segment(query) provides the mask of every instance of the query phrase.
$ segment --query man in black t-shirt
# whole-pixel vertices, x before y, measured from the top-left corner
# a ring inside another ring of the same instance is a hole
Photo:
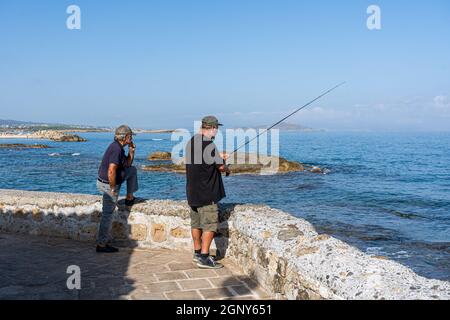
[[[127,195],[124,203],[128,206],[133,205],[135,199],[133,194],[138,190],[137,169],[132,165],[134,158],[135,149],[136,147],[132,140],[133,133],[130,127],[123,125],[116,129],[114,141],[109,146],[104,154],[99,168],[97,182],[97,187],[103,196],[102,207],[102,213],[97,236],[97,252],[104,252],[109,253],[116,252],[119,250],[109,245],[111,239],[110,234],[113,213],[117,204],[121,183],[126,182],[127,186]],[[126,157],[124,148],[127,144],[129,147],[129,153]]]
[[[191,208],[191,232],[194,243],[194,260],[200,268],[218,269],[223,267],[221,264],[216,262],[209,254],[210,246],[218,227],[219,210],[218,209],[218,202],[226,196],[222,179],[221,172],[227,172],[228,168],[225,164],[228,155],[219,153],[213,141],[220,125],[216,117],[210,116],[203,118],[200,132],[192,137],[186,147],[186,171],[187,179],[186,190],[188,203]]]

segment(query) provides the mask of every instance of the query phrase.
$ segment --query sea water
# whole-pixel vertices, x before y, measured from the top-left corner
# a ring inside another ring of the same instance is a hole
[[[450,133],[388,133],[280,132],[280,155],[289,160],[294,160],[326,169],[328,174],[314,174],[307,172],[298,172],[272,176],[243,175],[224,178],[227,196],[224,202],[266,204],[307,220],[313,224],[319,233],[328,233],[357,247],[368,254],[387,257],[408,266],[419,274],[431,278],[450,280]],[[52,149],[0,149],[0,188],[42,191],[97,194],[96,185],[97,170],[103,153],[112,140],[112,135],[108,133],[80,134],[89,140],[84,143],[66,143],[31,140],[6,140],[1,143],[47,143]],[[182,174],[139,171],[140,189],[136,195],[143,198],[185,200],[185,178]],[[137,145],[135,165],[139,168],[150,163],[146,156],[155,151],[170,151],[177,142],[170,139],[170,134],[140,134],[134,138]]]

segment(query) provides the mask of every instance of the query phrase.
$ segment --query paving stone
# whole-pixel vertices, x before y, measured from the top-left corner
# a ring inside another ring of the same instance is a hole
[[[215,287],[222,287],[233,286],[242,285],[242,282],[237,279],[238,278],[230,277],[219,277],[215,278],[209,278],[209,280],[214,286]]]
[[[193,289],[197,289],[212,288],[211,284],[210,283],[207,279],[196,279],[192,280],[182,280],[178,281],[178,282],[183,289],[186,290]]]
[[[203,289],[199,290],[203,297],[208,300],[213,299],[217,299],[229,297],[231,297],[234,295],[226,288],[215,288],[213,289]]]
[[[166,300],[166,298],[163,293],[154,293],[140,292],[136,292],[138,293],[133,293],[130,295],[132,300]]]
[[[168,268],[172,271],[188,270],[197,269],[199,268],[192,262],[188,262],[190,263],[172,263],[168,264]]]
[[[215,273],[219,276],[232,276],[233,274],[229,269],[225,268],[221,268],[221,269],[214,270]]]
[[[103,289],[82,289],[80,290],[79,299],[82,300],[110,300],[114,299],[114,295],[112,293],[109,289],[101,288]]]
[[[176,283],[177,282],[160,282],[162,283],[158,283],[150,284],[146,286],[148,291],[151,293],[160,293],[164,292],[180,290],[180,289]]]
[[[158,249],[124,248],[115,254],[97,254],[93,243],[46,237],[0,233],[2,249],[0,251],[0,299],[5,300],[27,299],[32,300],[40,299],[51,300],[63,299],[98,300],[156,300],[170,299],[185,300],[196,299],[253,298],[264,299],[269,298],[260,287],[238,272],[239,268],[226,260],[225,268],[218,270],[199,269],[192,261],[192,251]],[[66,272],[69,265],[78,265],[81,271],[81,290],[68,290],[66,281],[72,275]],[[246,289],[239,280],[244,279],[252,291]]]
[[[155,275],[159,281],[177,280],[180,279],[186,279],[187,277],[184,273],[180,272],[167,272],[165,273],[159,273],[155,274]]]
[[[149,274],[154,273],[160,273],[164,272],[169,271],[168,267],[164,264],[155,264],[143,263],[138,265],[132,266],[127,270],[126,269],[126,274],[129,275]]]
[[[197,270],[191,270],[185,271],[189,278],[208,278],[217,277],[217,275],[214,271],[214,270],[199,269]]]
[[[247,295],[251,295],[253,294],[251,290],[245,286],[243,285],[239,285],[241,286],[232,286],[230,287],[232,291],[236,293],[237,295],[242,296]]]
[[[191,291],[177,291],[165,293],[169,300],[198,300],[202,299],[202,298],[197,291],[193,290],[189,290]]]
[[[255,296],[235,296],[231,297],[223,298],[223,300],[257,300]]]
[[[136,275],[128,277],[125,279],[126,283],[130,284],[131,285],[135,285],[135,286],[140,284],[144,285],[154,283],[160,281],[152,274],[138,274],[140,275]]]

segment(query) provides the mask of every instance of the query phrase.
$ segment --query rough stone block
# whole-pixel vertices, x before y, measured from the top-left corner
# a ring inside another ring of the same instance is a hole
[[[153,224],[152,227],[151,232],[152,240],[155,242],[163,242],[167,240],[167,237],[165,231],[165,225],[163,224]]]
[[[329,235],[325,234],[322,234],[317,236],[312,240],[316,242],[325,241],[331,238]]]
[[[313,254],[319,251],[319,248],[317,247],[299,247],[296,252],[297,257],[303,256],[306,255]]]
[[[28,215],[28,212],[27,212],[22,209],[17,209],[13,211],[13,217],[19,219],[26,219]]]
[[[96,211],[92,213],[90,217],[90,221],[93,222],[97,223],[100,222],[102,212],[98,211]]]
[[[41,222],[43,219],[44,214],[41,210],[37,209],[33,209],[32,214],[32,219],[37,222]]]
[[[178,228],[171,229],[170,234],[172,237],[179,238],[186,238],[190,237],[189,229],[188,231],[187,229],[180,227],[176,227]]]
[[[272,235],[273,234],[269,231],[263,231],[262,233],[262,237],[265,239],[269,239]]]
[[[132,240],[143,241],[147,239],[147,226],[142,224],[135,224],[131,225],[131,238]]]
[[[127,228],[124,224],[120,222],[114,221],[112,225],[112,227],[111,232],[113,237],[117,239],[126,239],[128,236]]]
[[[279,231],[278,235],[278,239],[284,241],[288,241],[293,240],[299,236],[300,236],[304,235],[302,231],[298,230],[298,229],[295,225],[291,225],[287,228],[280,231]]]
[[[97,226],[95,225],[86,225],[81,229],[81,233],[86,235],[95,235],[97,232]]]

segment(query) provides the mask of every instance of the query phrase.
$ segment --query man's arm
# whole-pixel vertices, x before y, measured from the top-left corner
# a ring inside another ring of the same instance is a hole
[[[129,147],[129,153],[127,157],[127,161],[126,165],[127,167],[131,167],[134,159],[135,149],[136,147],[133,141]]]
[[[113,163],[110,163],[108,169],[108,178],[111,191],[115,190],[116,182],[116,177],[118,165]]]
[[[219,157],[223,159],[223,161],[220,161],[224,164],[216,164],[219,171],[223,173],[230,173],[229,166],[225,164],[226,161],[229,157],[230,156],[226,153],[219,153]]]

